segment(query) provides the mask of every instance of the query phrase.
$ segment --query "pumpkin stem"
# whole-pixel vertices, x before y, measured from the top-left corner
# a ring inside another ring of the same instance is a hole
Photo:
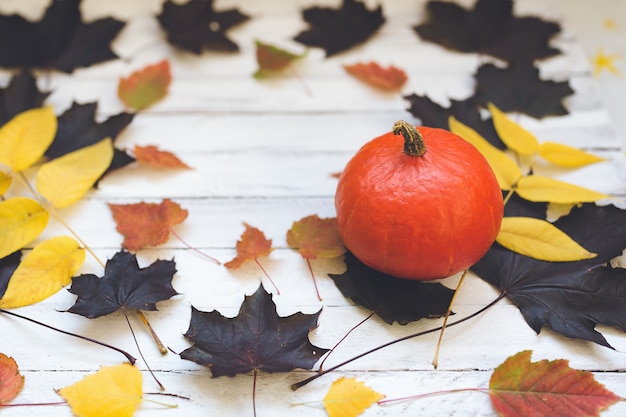
[[[392,130],[394,135],[402,134],[404,138],[404,153],[409,156],[422,156],[426,151],[426,147],[424,143],[423,138],[415,126],[405,121],[401,120],[394,123]]]

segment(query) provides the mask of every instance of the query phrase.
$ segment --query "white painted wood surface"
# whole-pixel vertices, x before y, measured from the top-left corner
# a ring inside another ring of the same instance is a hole
[[[238,54],[206,53],[198,57],[171,49],[163,42],[142,51],[130,62],[120,60],[80,70],[71,75],[53,74],[40,79],[42,87],[54,90],[49,100],[59,114],[73,102],[99,101],[99,118],[124,110],[116,96],[117,78],[166,57],[171,62],[174,80],[168,97],[136,118],[116,142],[119,147],[154,144],[175,153],[195,169],[181,172],[162,172],[146,167],[127,167],[107,177],[86,199],[60,213],[103,260],[120,250],[122,237],[117,233],[106,202],[125,203],[172,198],[190,211],[188,220],[175,229],[187,242],[225,262],[232,258],[245,221],[263,230],[277,249],[261,261],[283,293],[274,297],[280,315],[322,310],[319,328],[310,334],[314,344],[328,348],[369,313],[343,297],[326,274],[343,272],[344,266],[340,259],[312,261],[324,301],[317,301],[306,264],[297,253],[287,248],[285,235],[292,222],[310,214],[334,217],[333,197],[336,180],[332,177],[364,142],[387,131],[396,119],[412,120],[402,96],[374,91],[346,74],[340,65],[374,60],[406,69],[410,79],[402,94],[425,93],[442,103],[471,95],[473,72],[484,60],[472,54],[456,54],[419,40],[410,28],[421,20],[424,1],[383,0],[387,23],[369,43],[327,60],[319,50],[312,50],[296,67],[312,95],[292,76],[259,81],[250,76],[256,69],[253,40],[258,39],[298,52],[304,48],[290,39],[305,27],[299,15],[300,8],[316,3],[336,5],[339,1],[216,0],[217,9],[235,5],[254,19],[229,32],[243,50]],[[533,360],[567,358],[573,367],[594,371],[598,380],[624,397],[626,336],[614,329],[600,328],[617,351],[551,334],[547,329],[537,337],[514,306],[504,300],[478,318],[446,331],[437,371],[431,365],[437,334],[399,344],[362,359],[295,392],[288,387],[312,373],[259,374],[257,398],[258,416],[325,416],[321,401],[333,380],[343,375],[354,376],[390,398],[453,388],[486,387],[494,367],[520,350],[533,349]],[[563,33],[554,41],[565,53],[541,64],[542,76],[560,80],[569,79],[576,93],[565,101],[571,115],[538,121],[522,117],[519,121],[543,140],[559,141],[607,156],[608,161],[575,171],[548,171],[550,175],[620,197],[626,196],[622,138],[616,133],[578,38],[593,39],[600,27],[568,26],[595,6],[583,1],[517,0],[517,13],[538,15],[564,23]],[[160,311],[146,314],[167,346],[178,353],[190,345],[182,335],[189,325],[190,306],[234,316],[245,294],[253,293],[263,276],[254,263],[234,272],[208,262],[172,238],[165,246],[137,253],[143,266],[158,258],[175,259],[178,271],[172,284],[182,294],[158,305]],[[112,352],[0,314],[0,351],[16,359],[27,382],[16,402],[44,402],[60,400],[55,391],[106,365],[118,365],[123,358]],[[177,354],[160,355],[140,322],[133,323],[147,360],[169,392],[189,399],[172,399],[179,407],[171,410],[145,401],[136,416],[252,416],[252,375],[212,379],[208,369],[180,359]],[[138,355],[121,313],[93,320],[62,312],[73,304],[75,297],[64,290],[39,304],[19,309],[19,313],[80,334],[101,339]],[[125,57],[162,36],[153,15],[159,12],[161,1],[84,0],[83,9],[86,20],[111,15],[130,22],[113,47]],[[462,393],[369,408],[363,416],[495,416],[486,394]],[[375,318],[353,333],[327,361],[326,368],[396,337],[441,325],[441,320],[425,320],[405,326],[389,326]],[[464,284],[454,311],[462,318],[490,302],[498,292],[473,275]],[[43,416],[71,416],[70,408],[61,406],[2,408],[2,417]],[[46,1],[2,0],[0,10],[39,17]],[[607,417],[626,416],[626,404],[618,403],[602,414]],[[39,240],[66,233],[62,226],[53,222]],[[103,274],[97,263],[89,258],[80,272]],[[159,391],[148,373],[144,372],[144,392]],[[626,15],[604,14],[626,26]],[[454,288],[458,276],[442,281]],[[2,86],[11,74],[0,72]],[[145,372],[145,364],[139,360],[136,365]]]

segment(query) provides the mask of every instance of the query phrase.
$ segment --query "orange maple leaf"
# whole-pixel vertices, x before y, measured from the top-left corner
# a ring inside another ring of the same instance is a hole
[[[387,68],[384,68],[377,63],[373,61],[367,64],[361,63],[350,65],[344,65],[344,68],[349,74],[366,83],[377,88],[387,91],[397,91],[401,89],[408,79],[406,73],[401,69],[391,65]]]
[[[14,359],[5,355],[0,352],[0,407],[12,400],[17,396],[22,389],[24,384],[24,377],[19,372],[17,364]]]
[[[264,233],[260,230],[245,223],[244,222],[245,230],[236,244],[236,248],[237,254],[235,258],[224,264],[225,267],[231,269],[237,269],[244,263],[249,260],[257,260],[258,257],[268,255],[271,251],[272,240],[266,238]]]
[[[180,160],[177,156],[170,152],[159,150],[157,146],[151,145],[143,146],[135,145],[133,152],[137,161],[145,163],[155,167],[172,168],[190,169],[192,168]]]
[[[143,68],[130,74],[127,78],[120,78],[118,86],[118,96],[127,107],[138,110],[142,110],[149,107],[167,95],[168,88],[172,80],[169,63],[166,59],[160,62]]]
[[[166,242],[169,238],[172,226],[183,222],[188,217],[188,210],[180,208],[180,205],[168,199],[164,199],[160,204],[142,202],[134,204],[119,205],[108,203],[117,226],[117,231],[124,236],[123,247],[128,250],[136,250],[151,246],[157,246]]]

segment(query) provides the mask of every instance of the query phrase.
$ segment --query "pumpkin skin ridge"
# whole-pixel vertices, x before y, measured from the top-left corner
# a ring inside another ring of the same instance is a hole
[[[341,236],[348,249],[367,266],[396,277],[414,279],[441,279],[472,265],[489,249],[499,230],[503,210],[502,193],[486,160],[471,144],[445,130],[419,127],[427,150],[423,156],[413,157],[404,154],[402,137],[387,133],[365,144],[347,164],[339,179],[336,197],[337,218]],[[440,199],[441,189],[450,188],[464,192],[451,199]],[[389,246],[410,248],[402,256]],[[407,270],[406,263],[422,263],[415,269]],[[475,232],[482,229],[488,230],[481,236]],[[458,241],[470,238],[470,245]],[[421,243],[415,243],[415,236],[421,237]],[[473,178],[476,172],[480,178]]]

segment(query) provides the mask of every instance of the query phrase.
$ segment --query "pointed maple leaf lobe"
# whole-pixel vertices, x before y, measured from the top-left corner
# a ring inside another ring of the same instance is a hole
[[[205,50],[210,50],[230,52],[240,51],[238,45],[227,37],[226,32],[231,28],[249,19],[249,17],[235,9],[230,9],[223,11],[214,11],[213,0],[192,0],[183,4],[176,3],[171,0],[167,0],[163,5],[161,13],[157,17],[161,26],[167,33],[168,42],[177,47],[196,54],[200,54]]]
[[[15,252],[0,259],[0,300],[5,293],[8,286],[9,281],[17,268],[21,260],[22,254],[21,249]]]
[[[32,22],[19,15],[0,15],[0,66],[13,68],[20,67],[47,69],[51,68],[70,73],[76,68],[83,67],[118,58],[110,48],[110,44],[126,23],[110,18],[104,18],[88,23],[83,23],[80,12],[80,0],[53,0],[40,21]]]
[[[313,346],[308,338],[309,332],[316,327],[321,310],[313,314],[296,313],[285,317],[278,316],[272,296],[260,286],[254,294],[245,297],[237,316],[233,318],[224,317],[217,311],[205,312],[192,308],[192,315],[189,327],[185,335],[194,345],[180,353],[182,359],[189,360],[210,368],[213,377],[230,376],[255,370],[261,370],[267,372],[287,372],[297,368],[310,370],[314,365],[328,350]]]
[[[42,107],[43,103],[49,95],[49,92],[41,92],[38,88],[36,80],[32,73],[26,70],[22,70],[13,76],[5,88],[0,89],[0,127],[15,116],[27,110]]]
[[[109,314],[121,308],[132,308],[152,311],[157,310],[156,303],[170,298],[178,294],[170,284],[176,271],[175,261],[159,260],[144,268],[139,267],[136,256],[124,251],[115,254],[106,264],[104,276],[100,277],[93,274],[85,274],[72,278],[72,283],[68,291],[78,297],[74,305],[66,311],[90,318],[95,318]]]
[[[302,44],[313,47],[319,47],[324,49],[327,57],[338,54],[366,41],[385,23],[381,5],[371,11],[361,2],[354,0],[343,0],[341,7],[337,9],[321,7],[311,7],[303,11],[303,18],[311,27],[297,35],[294,39]]]

